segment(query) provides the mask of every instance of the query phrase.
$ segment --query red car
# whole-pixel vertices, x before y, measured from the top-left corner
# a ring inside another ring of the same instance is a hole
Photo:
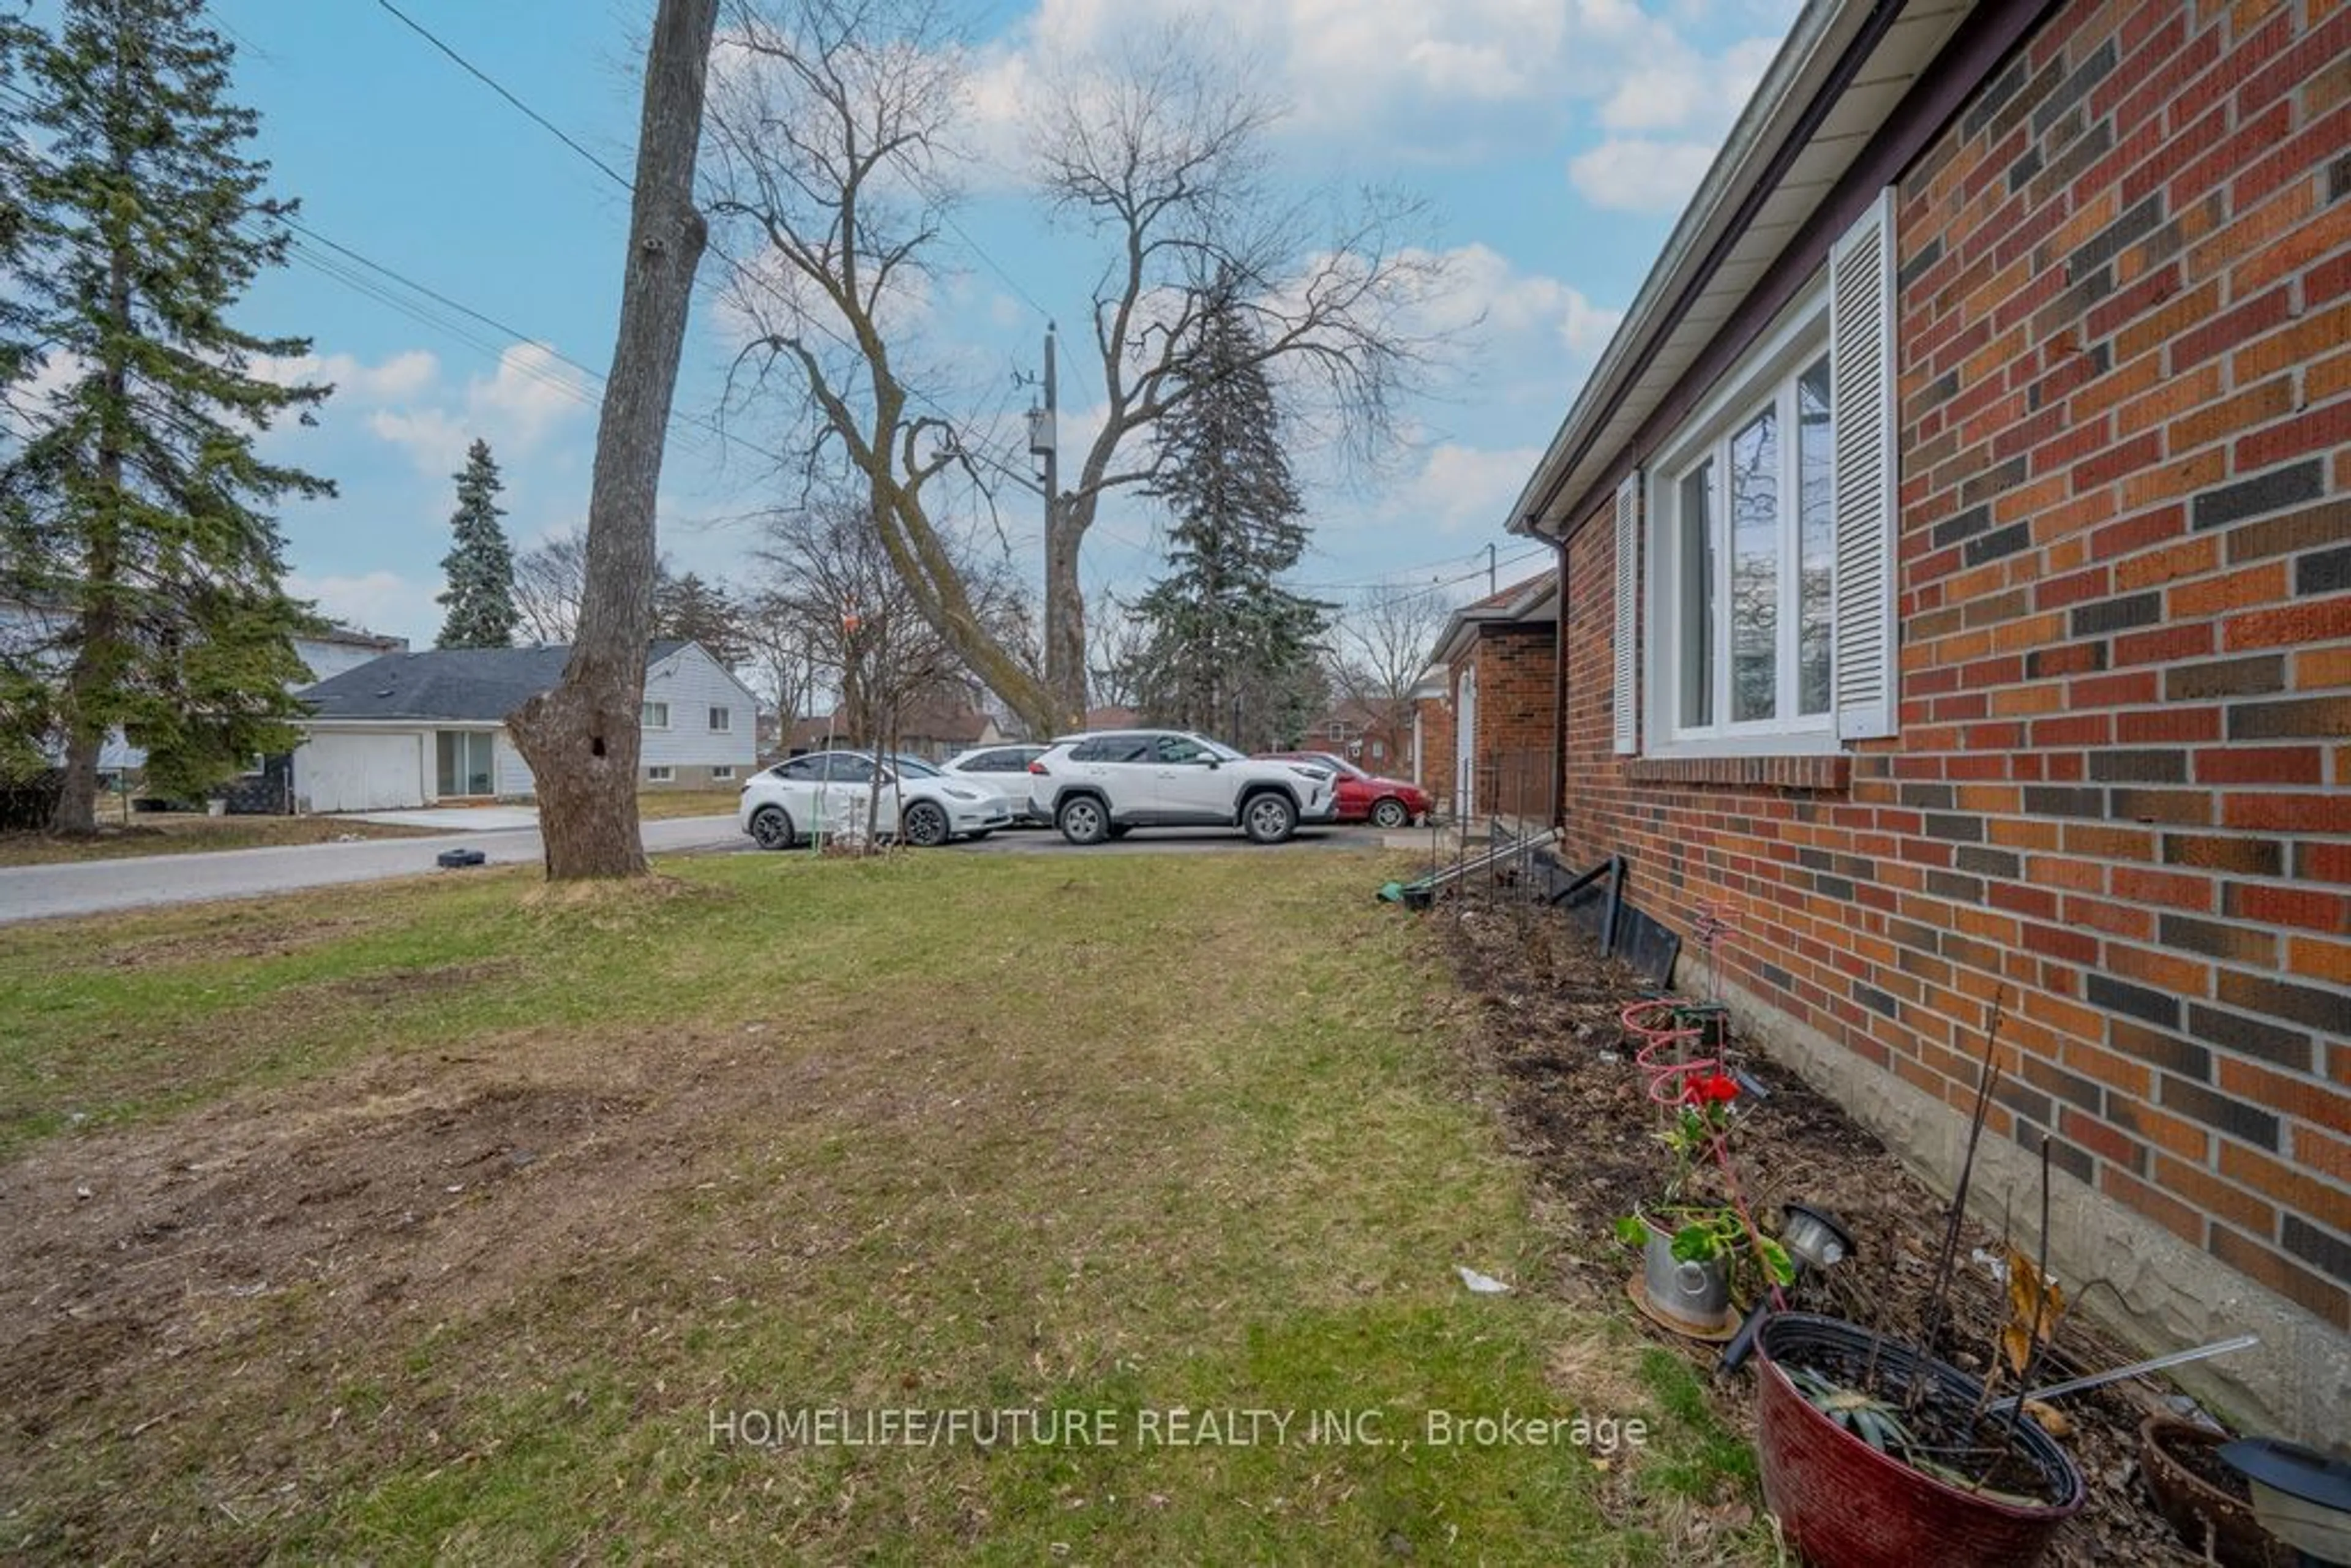
[[[1433,805],[1428,793],[1408,781],[1370,774],[1337,754],[1317,751],[1258,752],[1259,758],[1310,763],[1330,768],[1335,776],[1336,809],[1333,820],[1340,822],[1369,821],[1382,828],[1402,828],[1426,819]]]

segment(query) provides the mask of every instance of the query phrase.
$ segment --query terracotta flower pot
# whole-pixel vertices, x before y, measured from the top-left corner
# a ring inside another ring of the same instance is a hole
[[[1764,1497],[1802,1556],[1815,1568],[2017,1568],[2037,1561],[2062,1523],[2080,1509],[2087,1495],[2080,1474],[2063,1450],[2030,1418],[2017,1422],[2015,1450],[2022,1463],[2045,1479],[2052,1501],[2025,1507],[1949,1485],[1880,1451],[1813,1406],[1783,1372],[1781,1363],[1811,1368],[1845,1385],[1858,1385],[1870,1358],[1873,1336],[1848,1322],[1810,1314],[1782,1312],[1769,1316],[1759,1333],[1759,1448]],[[1958,1369],[1888,1343],[1877,1352],[1877,1385],[1889,1391],[1907,1388],[1915,1374],[1928,1380],[1927,1403],[1964,1421],[1981,1401],[1981,1385]]]
[[[2294,1554],[2260,1526],[2249,1498],[2225,1491],[2208,1482],[2179,1456],[2190,1449],[2211,1455],[2228,1439],[2225,1434],[2186,1420],[2152,1416],[2140,1427],[2140,1465],[2161,1512],[2190,1552],[2205,1553],[2209,1534],[2210,1560],[2227,1568],[2290,1568]]]

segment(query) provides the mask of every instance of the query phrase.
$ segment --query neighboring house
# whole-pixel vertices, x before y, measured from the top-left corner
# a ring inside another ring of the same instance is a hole
[[[1313,721],[1301,736],[1298,746],[1340,754],[1371,773],[1397,776],[1412,768],[1409,703],[1393,708],[1384,704],[1357,699],[1342,699]]]
[[[1416,725],[1422,740],[1420,782],[1448,813],[1463,819],[1496,813],[1549,823],[1556,797],[1557,769],[1553,746],[1558,583],[1549,573],[1521,580],[1453,612],[1437,636],[1431,668],[1416,690]]]
[[[334,625],[318,636],[300,636],[292,640],[295,653],[310,673],[310,684],[324,681],[388,653],[407,653],[410,645],[405,638],[373,633],[361,629]]]
[[[331,624],[321,633],[293,638],[293,650],[310,674],[302,685],[323,680],[389,653],[405,652],[409,644],[403,638],[376,634],[361,629]],[[0,600],[0,648],[16,644],[37,646],[57,633],[57,624],[51,614],[37,605],[19,600]],[[99,767],[109,773],[142,767],[146,756],[141,748],[129,745],[119,730],[110,734],[101,750]]]
[[[2261,1348],[2182,1372],[2268,1431],[2339,1441],[2351,1388],[2351,10],[2317,5],[1812,0],[1512,510],[1511,528],[1564,545],[1563,821],[1571,861],[1628,854],[1634,899],[1687,937],[1704,910],[1729,922],[1710,993],[1940,1181],[1955,1176],[1988,1011],[2001,1003],[2002,1078],[1973,1191],[2026,1233],[2044,1143],[2056,1167],[2052,1260],[2079,1298],[2156,1343],[2258,1332]]]
[[[974,708],[942,705],[919,706],[900,716],[894,749],[901,753],[940,761],[972,747],[995,744],[1007,737],[992,716]],[[785,754],[791,757],[820,749],[867,746],[869,739],[853,732],[841,710],[837,709],[831,715],[799,718],[784,732]]]
[[[292,786],[296,810],[320,812],[409,808],[457,801],[528,798],[535,781],[503,722],[507,714],[559,681],[570,650],[565,646],[509,649],[444,649],[382,656],[302,691],[314,711],[293,758]],[[747,776],[755,759],[757,703],[748,689],[696,643],[664,639],[648,650],[640,775],[648,788],[723,785]]]
[[[968,705],[922,705],[902,715],[898,724],[897,750],[941,761],[971,747],[996,744],[1007,737],[992,716]]]
[[[1422,672],[1409,693],[1413,709],[1411,779],[1431,796],[1440,812],[1450,809],[1452,796],[1452,768],[1455,758],[1455,737],[1451,701],[1450,671],[1439,662]]]

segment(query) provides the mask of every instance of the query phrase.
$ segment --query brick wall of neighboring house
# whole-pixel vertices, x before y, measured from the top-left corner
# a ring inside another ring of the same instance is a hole
[[[1474,761],[1479,776],[1474,802],[1479,815],[1497,812],[1548,825],[1552,816],[1555,627],[1550,622],[1493,624],[1480,627],[1474,647],[1478,684]]]
[[[2016,1072],[2001,1089],[1991,1131],[2035,1151],[2050,1131],[2057,1169],[2343,1332],[2351,1322],[2351,7],[2086,0],[2060,9],[1899,181],[1900,737],[1830,758],[1677,762],[1611,754],[1614,541],[1606,515],[1586,519],[1572,543],[1566,796],[1573,855],[1630,854],[1635,900],[1687,934],[1701,904],[1730,917],[1724,973],[1748,997],[1956,1109],[1967,1102],[1987,1002],[2004,988]]]
[[[1448,679],[1447,695],[1417,699],[1416,710],[1420,721],[1420,754],[1416,782],[1438,803],[1439,810],[1448,810],[1456,789],[1452,775],[1455,757],[1455,730],[1452,680]]]

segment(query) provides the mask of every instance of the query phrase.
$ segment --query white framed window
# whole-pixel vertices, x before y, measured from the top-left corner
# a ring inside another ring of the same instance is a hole
[[[648,781],[655,783],[665,783],[674,781],[674,767],[667,765],[655,765],[648,768],[647,772]]]
[[[643,706],[641,713],[641,727],[647,729],[665,730],[670,727],[670,715],[669,705],[664,701],[645,701]]]
[[[736,777],[736,770],[733,765],[714,765],[710,770],[710,778],[714,782],[731,781]]]
[[[1882,198],[1834,248],[1823,278],[1797,300],[1618,499],[1617,750],[1665,757],[1803,754],[1834,750],[1845,739],[1893,734],[1891,579],[1894,548],[1890,202]],[[1642,696],[1634,707],[1633,591],[1636,570],[1647,613],[1638,664]]]
[[[436,796],[442,798],[487,798],[495,793],[494,737],[486,731],[436,731]]]
[[[731,710],[726,706],[714,706],[708,708],[707,728],[712,733],[728,733],[731,729]]]

